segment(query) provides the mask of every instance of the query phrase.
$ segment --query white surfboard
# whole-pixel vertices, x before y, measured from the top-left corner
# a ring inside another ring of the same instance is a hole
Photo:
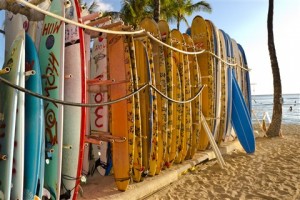
[[[11,199],[23,199],[23,189],[24,167],[24,116],[25,114],[24,109],[25,97],[23,92],[18,92],[18,96],[16,118],[16,126],[14,142],[14,147],[12,176],[12,180]],[[10,12],[6,12],[5,30],[7,34],[6,35],[6,50],[8,50],[10,45],[17,35],[21,33],[23,40],[25,40],[25,35],[24,28],[26,28],[26,17],[19,14],[15,15]],[[19,79],[18,86],[25,88],[25,44],[21,47],[20,60],[20,66]]]
[[[107,61],[107,40],[106,33],[102,33],[98,38],[95,38],[91,58],[91,64],[90,75],[91,79],[108,80]],[[108,106],[100,106],[91,108],[90,116],[91,130],[107,132],[109,131],[109,123]],[[105,170],[108,168],[107,157],[108,142],[103,141],[100,145],[92,145],[93,151],[93,157],[95,162],[94,165],[98,172],[102,175],[108,175],[110,170]],[[90,91],[90,103],[102,103],[108,101],[108,95],[107,91],[101,91],[99,85],[89,86],[91,90]],[[93,89],[98,88],[98,91]]]

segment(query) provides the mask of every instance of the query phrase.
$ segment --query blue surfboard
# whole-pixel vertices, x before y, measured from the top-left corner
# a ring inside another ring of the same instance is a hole
[[[42,174],[43,170],[41,170],[41,164],[44,164],[45,160],[41,160],[41,156],[46,151],[42,150],[46,147],[42,146],[44,138],[45,131],[44,124],[44,107],[43,100],[27,94],[25,96],[25,145],[24,182],[24,199],[31,199],[41,191],[41,188],[37,187],[43,185],[43,180],[44,174]],[[42,94],[42,88],[40,68],[38,56],[37,51],[34,44],[32,40],[28,34],[26,34],[25,47],[26,54],[25,58],[26,64],[26,71],[33,70],[37,73],[26,78],[25,85],[26,89],[30,90],[36,93]]]
[[[251,118],[247,107],[241,90],[239,87],[235,76],[233,76],[232,79],[232,116],[231,120],[233,127],[240,142],[242,146],[247,153],[254,153],[255,149],[255,140]]]

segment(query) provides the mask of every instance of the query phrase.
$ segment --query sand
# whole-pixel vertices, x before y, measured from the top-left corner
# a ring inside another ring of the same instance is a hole
[[[283,138],[272,138],[258,137],[256,140],[256,152],[252,155],[248,155],[242,150],[237,150],[232,152],[224,157],[226,164],[226,168],[221,170],[216,160],[209,161],[196,166],[195,170],[183,175],[180,179],[156,193],[146,198],[150,200],[155,199],[228,199],[289,199],[300,199],[300,125],[282,125]],[[261,131],[256,127],[259,135],[263,135]]]

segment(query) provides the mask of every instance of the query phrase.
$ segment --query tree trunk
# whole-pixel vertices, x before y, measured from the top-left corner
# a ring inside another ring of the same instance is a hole
[[[153,17],[156,22],[158,22],[160,18],[160,0],[154,0],[154,4]]]
[[[177,14],[177,30],[179,30],[180,26],[181,15],[179,11]]]
[[[274,42],[273,27],[273,16],[274,4],[274,0],[269,0],[269,6],[267,23],[268,33],[268,45],[272,71],[273,75],[273,85],[274,89],[273,110],[272,120],[268,130],[266,134],[271,137],[278,136],[280,135],[280,132],[282,120],[282,94],[281,81],[279,68],[277,59],[275,46]]]

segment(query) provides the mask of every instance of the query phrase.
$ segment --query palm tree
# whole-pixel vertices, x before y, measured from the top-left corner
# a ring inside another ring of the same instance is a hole
[[[192,0],[123,0],[123,4],[121,10],[122,17],[124,21],[135,26],[137,26],[142,19],[146,17],[153,17],[155,21],[157,21],[162,18],[170,22],[177,22],[177,27],[179,30],[180,22],[183,21],[189,26],[186,17],[192,15],[194,12],[199,11],[211,12],[211,6],[205,1],[200,1],[193,4]]]
[[[137,26],[142,19],[148,16],[152,16],[152,10],[153,10],[151,6],[151,0],[123,0],[121,11],[121,16],[124,22],[127,23],[128,23],[134,26]]]
[[[274,42],[273,27],[273,16],[274,4],[274,0],[269,0],[269,6],[267,23],[268,35],[268,45],[272,71],[273,75],[273,85],[274,89],[273,110],[272,120],[270,125],[266,134],[271,137],[278,136],[280,135],[281,126],[282,118],[282,91],[280,73],[279,67],[277,59],[275,46]]]
[[[174,1],[170,0],[164,0],[161,5],[161,18],[165,19],[170,22],[176,22],[177,24],[177,29],[179,29],[181,20],[182,21],[184,21],[187,25],[189,28],[188,20],[187,22],[186,16],[191,16],[194,12],[198,11],[202,11],[210,13],[212,10],[210,4],[205,1],[200,1],[196,3],[193,3],[192,0],[178,0]]]

